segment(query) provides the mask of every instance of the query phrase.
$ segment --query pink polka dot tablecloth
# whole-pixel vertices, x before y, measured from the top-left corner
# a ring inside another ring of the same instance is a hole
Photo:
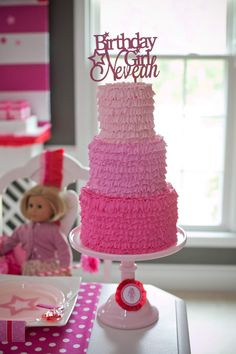
[[[69,320],[65,326],[41,327],[32,327],[26,328],[26,339],[24,343],[18,343],[0,342],[0,354],[8,354],[12,353],[19,354],[30,354],[34,353],[51,354],[55,354],[66,353],[70,354],[75,353],[86,353],[89,343],[97,308],[98,301],[100,296],[102,285],[97,283],[81,283],[77,301]]]

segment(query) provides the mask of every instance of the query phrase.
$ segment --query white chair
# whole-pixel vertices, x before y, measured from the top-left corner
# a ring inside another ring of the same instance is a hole
[[[23,184],[25,183],[25,188],[30,188],[32,186],[27,186],[23,179],[27,179],[37,184],[40,183],[42,175],[44,174],[43,167],[41,162],[43,151],[42,153],[30,159],[28,163],[23,166],[13,169],[0,177],[0,235],[3,235],[3,226],[8,218],[8,216],[14,218],[14,224],[17,226],[24,222],[19,211],[19,203],[10,203],[11,207],[9,211],[5,213],[4,217],[3,219],[2,204],[2,200],[3,194],[12,182],[21,179]],[[62,189],[65,189],[69,184],[80,181],[87,181],[89,176],[89,169],[83,166],[74,158],[64,153],[63,168],[63,172]],[[75,221],[79,214],[78,194],[72,190],[66,190],[65,194],[65,198],[68,209],[67,213],[61,221],[60,226],[62,232],[66,235],[68,235]],[[104,260],[104,280],[109,282],[111,269],[111,260]],[[9,230],[9,234],[13,231]]]
[[[41,178],[44,174],[44,164],[41,163],[43,156],[42,156],[45,152],[42,153],[30,159],[28,163],[23,166],[13,169],[0,177],[0,235],[4,234],[3,233],[3,225],[12,218],[11,224],[15,226],[19,226],[25,221],[19,211],[19,203],[15,202],[8,196],[5,203],[8,203],[10,206],[8,210],[6,208],[4,218],[3,215],[2,208],[3,194],[10,186],[12,182],[19,181],[19,182],[23,190],[31,187],[32,183],[37,184],[41,182]],[[75,221],[79,214],[79,209],[78,196],[76,192],[72,190],[66,190],[66,187],[70,184],[81,180],[85,182],[88,178],[88,169],[82,166],[77,160],[66,154],[63,155],[63,169],[62,173],[63,177],[61,186],[64,191],[64,196],[67,207],[67,212],[61,221],[60,226],[61,231],[66,235],[68,235]],[[11,195],[20,199],[22,193],[15,189],[12,191]],[[9,235],[13,230],[5,228],[7,232],[4,233]],[[24,180],[29,180],[30,184]]]

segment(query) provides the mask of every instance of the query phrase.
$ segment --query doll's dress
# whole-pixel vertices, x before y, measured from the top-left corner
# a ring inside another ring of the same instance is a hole
[[[55,272],[55,275],[64,275],[66,269],[71,266],[72,258],[71,250],[65,235],[60,232],[59,225],[45,222],[46,223],[29,223],[21,226],[14,231],[11,237],[6,237],[3,241],[0,247],[0,254],[4,254],[4,257],[18,246],[24,251],[24,255],[19,262],[22,269],[22,274],[27,275],[44,275],[39,273]],[[2,268],[4,271],[4,263]]]
[[[57,276],[63,275],[63,273],[59,264],[56,260],[52,259],[47,261],[33,260],[29,260],[24,263],[22,267],[22,275],[32,276],[33,275],[50,275],[50,273],[54,275],[59,275]]]

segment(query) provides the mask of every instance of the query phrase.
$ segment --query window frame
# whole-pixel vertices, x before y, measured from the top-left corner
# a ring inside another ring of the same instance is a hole
[[[193,226],[185,228],[189,237],[187,246],[194,247],[215,247],[236,248],[236,139],[234,139],[234,132],[236,132],[236,64],[235,51],[236,45],[232,39],[236,38],[235,33],[234,19],[233,15],[235,7],[235,2],[229,2],[227,12],[227,31],[228,45],[230,42],[230,54],[224,55],[159,55],[159,58],[166,59],[225,59],[227,62],[226,85],[227,105],[226,109],[225,144],[224,179],[223,187],[222,216],[222,224],[219,226]],[[96,104],[91,105],[91,102],[96,102],[96,88],[97,84],[91,80],[89,75],[90,63],[87,59],[91,52],[91,40],[89,44],[88,38],[92,38],[93,34],[99,33],[99,0],[74,0],[74,28],[75,80],[75,109],[76,131],[76,150],[80,160],[83,164],[88,166],[88,154],[87,147],[93,137],[97,132]]]

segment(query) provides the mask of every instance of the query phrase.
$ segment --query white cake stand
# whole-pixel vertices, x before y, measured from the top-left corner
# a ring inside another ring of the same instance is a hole
[[[186,235],[183,229],[177,227],[177,242],[169,248],[154,253],[142,254],[121,254],[111,254],[95,251],[82,245],[80,239],[80,226],[79,226],[72,230],[69,236],[70,242],[74,249],[84,254],[101,259],[106,260],[120,261],[121,279],[122,281],[128,279],[135,279],[135,271],[137,268],[135,261],[140,261],[156,259],[168,256],[177,252],[183,248],[186,242]],[[108,299],[106,303],[99,307],[97,316],[102,323],[111,327],[122,329],[134,329],[147,327],[157,321],[159,317],[158,309],[150,304],[147,297],[146,303],[137,311],[128,311],[118,305],[115,299],[115,294],[112,294]]]

